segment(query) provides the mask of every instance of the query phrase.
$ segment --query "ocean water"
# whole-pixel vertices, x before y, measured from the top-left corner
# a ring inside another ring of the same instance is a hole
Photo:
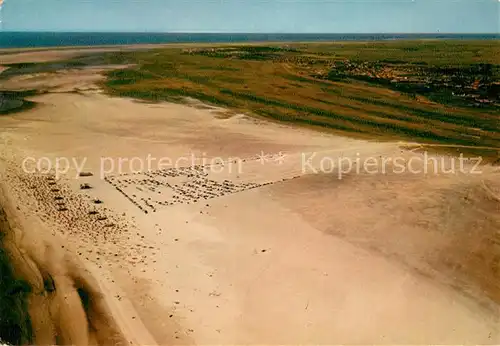
[[[33,48],[42,47],[75,46],[121,45],[138,44],[192,43],[222,43],[267,42],[272,41],[277,42],[292,42],[303,41],[307,42],[322,41],[359,41],[425,39],[500,39],[500,34],[347,34],[302,34],[256,33],[166,33],[122,33],[70,32],[0,32],[0,48]]]

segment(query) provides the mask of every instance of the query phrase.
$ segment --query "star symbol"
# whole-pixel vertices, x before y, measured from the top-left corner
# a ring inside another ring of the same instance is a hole
[[[284,154],[280,151],[275,159],[275,161],[277,161],[279,165],[283,164],[285,160],[286,156],[286,154]]]
[[[257,160],[259,160],[262,165],[265,164],[268,159],[267,158],[267,154],[265,154],[262,150],[261,153],[257,155]]]

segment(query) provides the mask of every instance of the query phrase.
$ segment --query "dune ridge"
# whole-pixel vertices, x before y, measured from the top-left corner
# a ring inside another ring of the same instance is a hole
[[[85,345],[123,344],[127,343],[104,298],[96,281],[73,257],[61,250],[63,247],[53,238],[49,241],[44,235],[49,233],[45,226],[34,217],[30,217],[24,214],[5,184],[0,183],[0,230],[3,235],[3,248],[8,255],[15,279],[25,284],[25,314],[29,317],[24,325],[18,340],[25,344],[62,344]]]

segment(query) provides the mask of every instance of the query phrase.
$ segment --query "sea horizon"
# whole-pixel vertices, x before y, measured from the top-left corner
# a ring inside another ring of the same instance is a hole
[[[262,42],[314,42],[337,41],[380,41],[403,40],[435,39],[464,40],[495,40],[500,39],[500,34],[496,33],[249,33],[237,32],[233,33],[217,32],[98,32],[71,31],[67,32],[57,31],[0,31],[0,48],[34,48],[76,46],[93,46],[116,45],[186,43],[239,43]]]

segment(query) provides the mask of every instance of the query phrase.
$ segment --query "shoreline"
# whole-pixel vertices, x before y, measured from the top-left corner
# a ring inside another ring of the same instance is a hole
[[[217,32],[81,32],[77,31],[71,32],[55,32],[49,31],[31,32],[6,31],[2,34],[35,35],[72,35],[76,36],[89,35],[120,35],[163,36],[200,36],[239,37],[244,38],[239,40],[201,40],[161,42],[126,43],[110,43],[75,45],[62,45],[52,44],[44,46],[34,46],[0,47],[0,54],[10,54],[18,52],[32,52],[50,50],[61,50],[76,49],[80,50],[89,49],[131,49],[178,48],[193,46],[203,46],[260,45],[267,44],[271,45],[282,44],[338,44],[390,42],[442,41],[500,41],[500,35],[494,32],[490,33],[254,33],[237,32],[233,33]],[[264,37],[283,37],[277,40],[262,38]],[[243,39],[247,37],[254,37],[254,39]],[[306,38],[304,40],[298,39],[298,37]]]

